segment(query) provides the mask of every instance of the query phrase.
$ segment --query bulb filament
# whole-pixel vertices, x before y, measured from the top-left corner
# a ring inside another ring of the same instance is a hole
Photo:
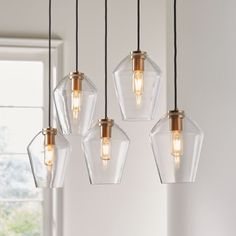
[[[81,109],[82,94],[81,93],[79,90],[73,90],[71,94],[71,106],[73,119],[77,120],[79,115],[79,113]]]
[[[142,96],[144,88],[144,72],[140,70],[135,70],[133,73],[133,91],[136,97],[136,103],[137,105],[141,105],[142,100]]]
[[[180,166],[181,157],[183,154],[183,140],[181,131],[177,131],[179,130],[175,131],[172,131],[172,149],[171,153],[174,158],[176,167],[179,168]]]
[[[102,163],[104,167],[107,167],[108,163],[111,158],[111,141],[109,137],[105,137],[101,138],[101,157]]]
[[[44,162],[45,164],[48,168],[48,170],[51,170],[52,167],[55,159],[55,149],[54,145],[50,144],[46,145],[45,144],[44,151]]]

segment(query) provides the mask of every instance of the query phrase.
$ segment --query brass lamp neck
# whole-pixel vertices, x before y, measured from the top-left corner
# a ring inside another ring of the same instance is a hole
[[[114,120],[106,118],[107,119],[100,119],[99,121],[99,125],[101,128],[101,136],[99,137],[104,138],[111,138],[112,132],[112,127],[114,124]]]
[[[49,128],[51,127],[47,128],[46,128],[42,130],[42,134],[43,134],[45,138],[44,139],[44,144],[45,146],[50,145],[55,145],[55,137],[57,133],[57,129],[53,128]]]
[[[144,61],[146,58],[146,52],[138,51],[133,51],[132,53],[131,51],[131,56],[133,63],[133,71],[139,71],[143,72],[144,70]]]
[[[183,129],[183,125],[184,111],[176,110],[171,110],[173,111],[169,111],[168,114],[170,121],[170,131],[182,131]]]
[[[80,72],[71,72],[69,75],[70,80],[71,78],[72,84],[71,82],[72,90],[73,91],[81,91],[82,89],[82,81],[84,78],[84,74]]]

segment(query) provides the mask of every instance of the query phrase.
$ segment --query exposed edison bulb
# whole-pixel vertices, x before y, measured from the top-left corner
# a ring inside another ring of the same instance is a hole
[[[49,144],[47,145],[45,145],[44,148],[44,162],[45,164],[48,168],[48,170],[51,170],[52,167],[55,159],[55,145]]]
[[[101,157],[102,163],[104,167],[107,167],[108,163],[108,162],[111,158],[111,142],[109,137],[104,137],[102,138],[101,139]]]
[[[183,154],[183,143],[182,132],[177,130],[178,131],[172,131],[172,149],[171,154],[174,156],[175,160],[175,164],[178,169],[180,166],[180,159]]]
[[[140,70],[135,70],[133,73],[133,91],[136,97],[136,104],[139,105],[141,104],[143,91],[144,85],[144,72]]]
[[[71,106],[73,119],[77,120],[79,115],[80,109],[81,111],[82,96],[81,92],[78,90],[73,90],[71,94]]]

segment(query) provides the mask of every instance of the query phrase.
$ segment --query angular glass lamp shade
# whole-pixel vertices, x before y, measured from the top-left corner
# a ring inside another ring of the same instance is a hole
[[[113,120],[103,119],[105,120],[99,120],[93,128],[91,128],[83,139],[82,144],[85,156],[89,177],[91,184],[115,184],[120,183],[126,159],[128,149],[129,145],[129,139],[125,133],[115,124],[114,124]]]
[[[157,99],[159,91],[161,76],[161,71],[159,67],[151,60],[145,52],[133,52],[122,61],[113,72],[116,92],[118,99],[123,119],[128,121],[151,120],[153,119],[153,116],[156,106]]]
[[[41,188],[59,188],[63,187],[66,169],[70,156],[71,150],[69,142],[60,134],[58,133],[56,129],[48,128],[44,129],[36,135],[30,143],[27,148],[28,154],[30,161],[31,168],[33,175],[36,187]]]
[[[73,72],[66,76],[57,86],[54,91],[54,99],[61,130],[63,134],[83,135],[87,132],[91,125],[92,120],[97,98],[97,91],[95,87],[91,81],[82,73],[77,72]]]
[[[194,182],[196,176],[200,155],[203,139],[203,133],[196,123],[190,119],[181,111],[170,111],[167,115],[156,124],[151,131],[150,136],[151,143],[155,159],[161,182],[165,184],[170,183],[183,183]]]

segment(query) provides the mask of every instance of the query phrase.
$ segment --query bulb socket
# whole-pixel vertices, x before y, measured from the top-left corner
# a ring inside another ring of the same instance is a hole
[[[133,71],[142,71],[143,73],[144,69],[144,61],[146,58],[146,52],[138,51],[133,51],[132,53],[131,51],[131,56],[133,63]]]
[[[55,145],[55,136],[57,133],[57,129],[53,128],[49,128],[51,127],[47,128],[46,128],[42,130],[42,134],[45,136],[44,139],[44,144],[45,146],[50,145]]]
[[[114,124],[114,120],[106,118],[107,119],[100,119],[99,121],[99,125],[101,128],[101,136],[99,137],[104,138],[111,138],[112,132],[112,127]]]
[[[184,111],[180,110],[171,110],[173,111],[169,111],[168,114],[170,121],[170,131],[182,131],[183,129],[183,125]]]
[[[72,84],[71,82],[72,90],[73,91],[81,91],[82,89],[82,81],[84,78],[84,74],[80,72],[71,72],[69,75],[70,80],[71,78]]]

